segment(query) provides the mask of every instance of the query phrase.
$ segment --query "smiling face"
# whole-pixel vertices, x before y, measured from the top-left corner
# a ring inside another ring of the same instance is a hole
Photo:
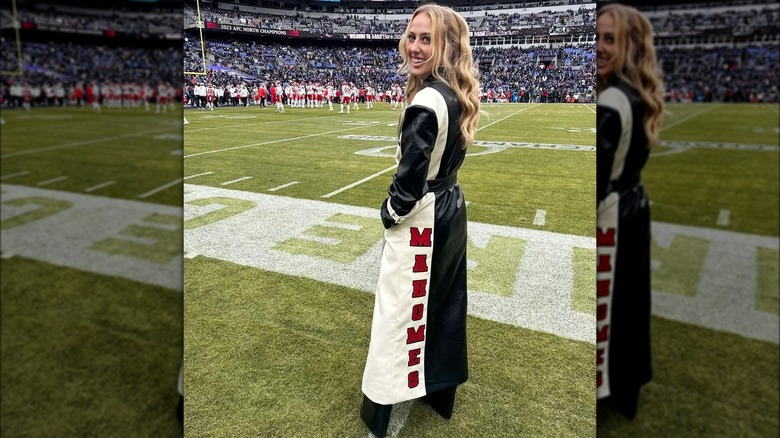
[[[616,29],[614,17],[609,13],[603,13],[598,17],[596,30],[597,58],[597,73],[600,80],[607,80],[615,73],[615,55],[617,48],[615,37],[616,35]]]
[[[406,38],[406,53],[409,60],[410,73],[417,77],[424,78],[431,74],[433,67],[432,59],[433,47],[431,43],[431,38],[432,28],[430,16],[426,13],[419,13],[414,17],[409,26]]]

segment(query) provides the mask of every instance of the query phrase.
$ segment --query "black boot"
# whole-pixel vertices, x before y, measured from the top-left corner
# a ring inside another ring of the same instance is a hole
[[[453,386],[424,396],[423,400],[431,405],[434,410],[446,419],[451,419],[454,406],[455,395],[457,386]]]
[[[374,402],[364,395],[364,398],[361,407],[361,417],[371,432],[378,438],[384,438],[388,429],[391,411],[393,405],[382,405]]]

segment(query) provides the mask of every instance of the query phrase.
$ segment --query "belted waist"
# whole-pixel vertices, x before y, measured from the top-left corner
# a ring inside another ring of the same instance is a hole
[[[427,181],[428,189],[431,192],[436,192],[446,190],[455,186],[458,185],[457,176],[456,172],[448,176]]]
[[[607,188],[607,193],[613,192],[624,193],[633,190],[642,185],[641,179],[630,179],[632,180],[619,181],[621,180],[609,181]]]

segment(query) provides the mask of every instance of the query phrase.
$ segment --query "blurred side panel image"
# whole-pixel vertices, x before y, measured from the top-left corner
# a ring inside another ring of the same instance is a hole
[[[600,375],[597,411],[598,437],[777,436],[780,432],[780,296],[779,265],[780,239],[780,107],[778,103],[778,75],[780,67],[780,5],[775,1],[720,0],[707,2],[650,1],[598,2],[597,35],[598,94],[597,101],[597,178],[606,193],[619,193],[618,223],[608,234],[599,208],[599,250],[617,240],[617,254],[597,277],[599,294],[597,365]],[[644,218],[643,236],[625,223],[641,214]],[[648,256],[625,257],[637,253],[640,245]]]
[[[77,0],[0,0],[0,214],[0,395],[0,436],[182,436],[182,425],[176,411],[181,395],[177,388],[182,364],[182,94],[177,90],[182,66],[181,2],[162,0],[121,0],[96,2]]]

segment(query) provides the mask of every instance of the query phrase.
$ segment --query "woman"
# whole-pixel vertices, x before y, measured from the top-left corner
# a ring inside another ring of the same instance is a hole
[[[454,404],[455,388],[468,379],[465,330],[466,318],[466,214],[464,198],[457,180],[457,172],[473,139],[479,116],[477,73],[472,61],[468,27],[464,19],[451,9],[437,5],[423,5],[415,11],[399,44],[402,59],[401,72],[408,73],[406,89],[410,104],[401,116],[399,126],[399,144],[396,155],[398,169],[388,190],[389,197],[381,205],[381,219],[386,230],[371,333],[371,340],[362,386],[364,397],[360,415],[378,438],[386,434],[392,404],[423,396],[444,418],[450,418]]]
[[[656,142],[662,118],[663,102],[663,89],[652,40],[653,34],[649,21],[635,9],[617,4],[608,4],[599,9],[597,21],[597,71],[598,75],[597,138],[598,265],[597,272],[597,399],[609,401],[630,419],[636,415],[639,389],[652,378],[650,343],[650,217],[649,202],[640,177],[652,145]]]

